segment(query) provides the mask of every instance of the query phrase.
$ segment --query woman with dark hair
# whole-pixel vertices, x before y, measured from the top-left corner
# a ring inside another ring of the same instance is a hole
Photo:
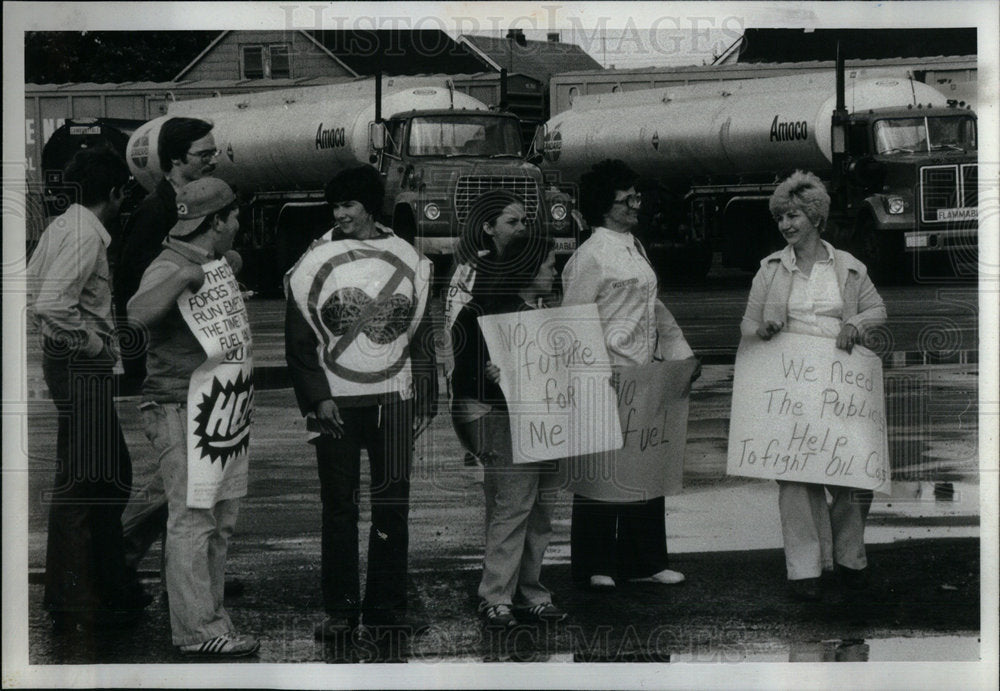
[[[460,312],[476,295],[481,296],[488,294],[503,273],[499,260],[500,256],[512,240],[525,235],[527,228],[524,202],[509,190],[498,189],[484,193],[473,204],[456,250],[456,263],[449,285],[444,305],[446,351],[453,349],[450,340],[452,328]],[[485,413],[485,408],[474,398],[463,397],[452,392],[451,409],[453,425],[460,442],[469,453],[466,461],[474,464],[473,440],[466,435],[467,426]],[[450,369],[445,374],[450,378],[452,373]]]
[[[488,360],[488,352],[477,321],[478,316],[538,308],[541,298],[551,292],[555,274],[555,255],[551,239],[534,234],[511,239],[495,262],[497,273],[503,272],[504,281],[495,281],[486,292],[478,293],[461,309],[452,328],[455,367],[451,383],[455,399],[476,403],[478,417],[455,423],[484,464],[484,491],[486,506],[485,546],[482,577],[478,588],[479,612],[487,627],[506,628],[520,622],[560,622],[567,616],[552,603],[550,592],[538,581],[544,553],[551,536],[551,520],[558,477],[553,463],[513,464],[507,403],[499,386],[500,370]]]
[[[593,233],[573,254],[563,271],[563,306],[596,303],[609,354],[615,366],[643,366],[655,360],[679,360],[695,357],[674,319],[658,297],[657,278],[641,244],[632,233],[637,224],[641,197],[635,190],[636,174],[621,160],[605,160],[580,177],[580,207]],[[665,505],[663,496],[640,502],[616,502],[599,500],[574,494],[571,535],[571,565],[574,580],[599,589],[614,589],[616,576],[639,582],[671,584],[683,582],[684,575],[668,567],[665,524]],[[701,369],[696,367],[691,381],[699,375]]]
[[[315,439],[322,506],[321,581],[326,618],[313,631],[318,639],[354,630],[363,614],[365,627],[398,626],[406,611],[409,480],[414,438],[428,426],[435,412],[437,379],[428,309],[431,263],[410,245],[377,221],[385,191],[379,174],[368,165],[340,172],[326,187],[326,197],[333,210],[335,226],[312,245],[286,276],[286,357],[299,406]],[[360,600],[358,540],[360,448],[367,448],[372,480],[370,492],[372,512],[366,591]]]
[[[744,336],[768,340],[781,331],[834,338],[836,347],[849,353],[860,339],[863,330],[886,322],[885,306],[867,273],[867,267],[847,252],[836,250],[820,237],[829,215],[830,198],[821,180],[813,173],[797,171],[776,187],[768,205],[788,246],[764,258],[752,284],[740,330]],[[779,505],[789,589],[792,598],[811,601],[820,599],[820,575],[836,567],[848,588],[861,588],[866,584],[867,568],[864,540],[865,521],[872,498],[871,492],[841,486],[779,481]],[[827,505],[827,491],[832,496],[832,504]]]

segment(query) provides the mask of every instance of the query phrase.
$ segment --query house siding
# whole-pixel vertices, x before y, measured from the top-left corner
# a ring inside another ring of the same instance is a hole
[[[290,44],[290,60],[291,78],[296,79],[315,77],[350,77],[350,73],[322,50],[298,31],[233,31],[221,41],[193,67],[183,75],[182,80],[238,80],[243,78],[241,71],[241,47],[247,45],[274,44],[283,43]]]

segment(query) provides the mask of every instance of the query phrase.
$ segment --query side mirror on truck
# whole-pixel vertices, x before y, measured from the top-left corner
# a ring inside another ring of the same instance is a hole
[[[544,151],[545,139],[547,131],[547,127],[544,122],[537,127],[526,157],[527,162],[533,165],[538,165],[544,160]]]
[[[369,145],[372,150],[376,152],[380,152],[385,148],[387,139],[387,131],[384,122],[371,122],[369,129]]]

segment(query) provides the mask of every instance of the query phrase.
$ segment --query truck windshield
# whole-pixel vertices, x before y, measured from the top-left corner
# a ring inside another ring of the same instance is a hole
[[[412,119],[407,152],[412,156],[505,156],[522,157],[519,125],[517,119],[492,115],[449,115],[417,117]]]
[[[911,153],[950,150],[967,151],[977,149],[975,119],[969,115],[953,116],[913,117],[877,120],[874,125],[876,152],[880,154]]]

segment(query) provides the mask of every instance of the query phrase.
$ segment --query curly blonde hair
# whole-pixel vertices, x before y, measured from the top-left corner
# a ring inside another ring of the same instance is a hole
[[[776,187],[769,201],[769,208],[776,221],[778,216],[792,208],[801,210],[817,228],[822,232],[828,218],[831,200],[829,195],[821,179],[812,172],[797,170]]]

